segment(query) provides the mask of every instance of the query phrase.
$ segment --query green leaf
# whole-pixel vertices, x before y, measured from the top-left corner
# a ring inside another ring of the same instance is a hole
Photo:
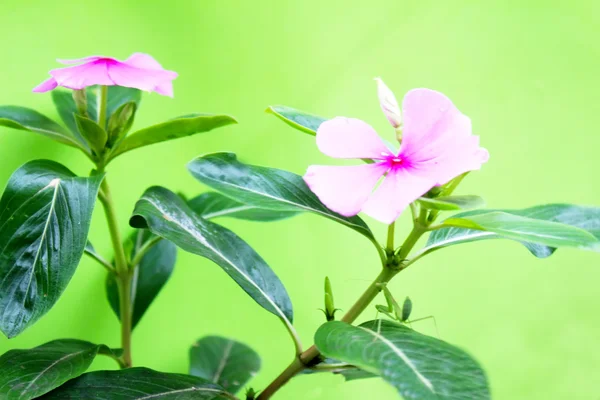
[[[260,305],[268,311],[283,319],[286,324],[291,324],[293,317],[291,301],[282,283],[261,257],[246,243],[234,233],[221,226],[205,220],[192,211],[180,197],[164,188],[152,187],[146,191],[136,205],[130,224],[134,228],[150,229],[153,233],[171,241],[184,250],[209,259],[218,265]]]
[[[443,211],[466,210],[480,208],[485,206],[485,201],[481,197],[474,195],[458,195],[454,196],[445,196],[434,198],[430,198],[422,197],[418,199],[419,203],[425,208],[430,209]]]
[[[88,369],[97,354],[104,354],[116,359],[118,354],[103,345],[98,345],[84,341],[72,339],[59,339],[31,349],[23,350],[11,350],[0,356],[0,398],[10,400],[29,400],[42,395],[58,387],[70,379],[78,377]]]
[[[221,194],[216,192],[206,192],[188,201],[188,204],[192,210],[204,218],[209,219],[223,217],[228,217],[246,220],[267,222],[268,221],[275,221],[289,218],[297,215],[300,212],[292,211],[282,211],[267,209],[263,209],[255,206],[243,204]]]
[[[157,143],[193,135],[199,133],[206,132],[224,126],[237,123],[235,119],[226,115],[214,115],[193,114],[184,116],[134,132],[123,140],[119,146],[114,150],[110,157],[112,159],[126,152],[142,147]]]
[[[111,148],[120,142],[124,138],[131,128],[134,122],[137,106],[135,102],[127,102],[117,109],[109,119],[107,124],[108,140],[107,146]]]
[[[590,250],[599,251],[598,242],[600,238],[600,208],[565,204],[549,204],[524,209],[516,210],[505,209],[479,210],[457,214],[450,218],[450,223],[457,219],[476,219],[472,222],[458,222],[457,226],[440,229],[431,233],[426,246],[420,253],[428,253],[447,246],[487,239],[511,239],[519,241],[529,249],[536,257],[543,258],[550,256],[559,247],[577,247]],[[483,223],[489,227],[488,232],[480,229],[468,229],[477,224],[477,220],[484,218],[479,224]],[[499,221],[492,221],[497,217]]]
[[[356,326],[337,321],[329,322],[319,328],[315,336],[315,344],[322,354],[357,366],[363,370],[379,375],[398,390],[399,394],[405,398],[424,400],[471,400],[490,399],[490,394],[486,377],[480,366],[465,352],[443,341],[423,335],[397,323],[385,320],[375,320]]]
[[[327,119],[322,117],[311,114],[285,106],[271,106],[267,108],[266,112],[272,114],[294,128],[308,134],[315,135],[318,128],[323,122],[327,121]]]
[[[52,99],[61,118],[78,142],[87,147],[87,143],[80,132],[75,119],[75,115],[79,113],[74,99],[73,98],[73,92],[59,89],[56,89],[51,92]],[[97,122],[97,118],[96,95],[93,87],[86,88],[87,110],[88,116],[93,120]]]
[[[134,329],[148,308],[172,274],[176,261],[177,249],[175,245],[167,240],[159,240],[145,255],[134,271],[132,289],[132,300],[133,304],[132,323]],[[114,274],[107,274],[106,285],[107,296],[112,309],[119,318],[120,316],[118,286]],[[143,244],[156,236],[149,232],[144,230],[140,230],[133,233],[131,239],[134,244],[131,254],[131,259],[133,259],[141,248]]]
[[[40,113],[34,110],[28,108],[15,106],[0,106],[0,126],[4,126],[10,128],[38,133],[50,138],[58,142],[77,148],[82,148],[85,150],[81,144],[74,138],[61,126],[52,120]]]
[[[136,109],[138,108],[142,98],[142,92],[137,89],[119,86],[108,86],[107,107],[107,121],[121,108],[128,103],[135,103]],[[95,119],[97,123],[97,115]]]
[[[220,386],[210,383],[201,378],[181,374],[163,373],[140,367],[124,369],[119,371],[101,371],[91,372],[71,380],[62,386],[39,399],[44,400],[84,399],[89,400],[140,400],[155,399],[200,400],[217,400],[228,399],[237,400],[237,398],[223,390]]]
[[[90,148],[94,150],[96,154],[101,154],[107,142],[108,138],[107,132],[99,125],[94,121],[86,117],[76,114],[74,114],[78,129],[88,144]]]
[[[0,283],[0,330],[10,338],[15,336],[34,323],[50,309],[61,295],[74,273],[84,251],[95,201],[103,175],[98,175],[87,178],[77,177],[62,165],[48,160],[36,160],[25,164],[12,175],[0,201]]]
[[[231,393],[236,393],[260,370],[261,362],[259,355],[253,350],[245,344],[226,338],[215,336],[208,336],[197,341],[190,350],[190,375],[197,376],[217,384],[221,386]]]
[[[231,198],[248,205],[276,211],[290,212],[309,211],[328,218],[354,229],[376,243],[371,231],[364,221],[358,217],[344,217],[328,209],[307,186],[302,177],[293,173],[277,169],[244,164],[239,162],[235,154],[231,153],[214,153],[199,157],[188,164],[188,168],[192,175],[201,182]]]

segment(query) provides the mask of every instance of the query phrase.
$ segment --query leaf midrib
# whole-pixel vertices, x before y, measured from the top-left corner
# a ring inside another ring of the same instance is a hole
[[[218,255],[239,273],[258,290],[277,311],[284,322],[290,327],[292,326],[290,322],[282,311],[276,303],[251,279],[242,271],[231,261],[220,252],[213,248],[203,237],[199,238],[197,236],[194,232],[189,231],[186,227],[182,225],[175,219],[171,219],[170,222],[174,223],[182,229],[204,245],[216,254]],[[151,204],[154,207],[163,215],[169,215],[168,211],[163,210],[160,206],[149,199],[145,198],[144,200]]]

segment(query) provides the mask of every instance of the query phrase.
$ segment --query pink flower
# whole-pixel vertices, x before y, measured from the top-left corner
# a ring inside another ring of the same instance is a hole
[[[54,89],[58,86],[74,89],[82,89],[88,86],[97,85],[105,85],[110,86],[114,85],[134,88],[146,91],[153,91],[166,96],[173,97],[173,90],[172,81],[178,76],[176,72],[166,70],[153,58],[149,55],[141,53],[135,53],[123,62],[113,58],[93,56],[75,60],[57,60],[66,65],[74,64],[78,65],[51,70],[49,73],[51,77],[33,89],[34,92],[46,92]]]
[[[354,159],[364,158],[373,159],[375,163],[352,166],[310,166],[303,178],[310,188],[328,208],[345,216],[352,216],[362,212],[388,225],[396,220],[405,208],[435,186],[444,184],[465,172],[479,169],[489,158],[488,151],[479,146],[479,137],[472,135],[470,119],[461,113],[445,95],[429,89],[415,89],[407,93],[401,106],[404,120],[400,149],[395,151],[387,147],[370,125],[358,119],[338,117],[322,123],[317,132],[316,140],[320,151],[333,158]],[[379,89],[381,106],[392,126],[398,128],[401,120],[399,111],[394,110],[395,98],[382,81]]]

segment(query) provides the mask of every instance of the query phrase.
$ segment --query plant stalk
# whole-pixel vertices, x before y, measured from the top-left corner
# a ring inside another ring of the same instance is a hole
[[[101,187],[103,195],[99,197],[105,209],[105,213],[115,257],[115,262],[116,276],[119,292],[121,331],[121,344],[123,351],[123,363],[125,367],[132,367],[131,348],[131,336],[132,326],[131,321],[132,317],[131,296],[131,289],[132,273],[129,267],[122,242],[122,238],[118,227],[117,218],[109,185],[105,177]]]
[[[386,263],[380,274],[342,318],[341,321],[348,323],[353,323],[360,315],[372,302],[382,289],[383,285],[388,283],[401,269],[394,265],[389,265]],[[320,354],[315,344],[301,354],[258,396],[257,400],[268,400],[274,394],[292,378],[304,369],[314,364]],[[416,223],[408,236],[400,248],[397,259],[402,260],[406,258],[419,239],[427,230],[421,224]],[[393,226],[388,231],[388,245],[390,242],[390,235],[393,235]]]

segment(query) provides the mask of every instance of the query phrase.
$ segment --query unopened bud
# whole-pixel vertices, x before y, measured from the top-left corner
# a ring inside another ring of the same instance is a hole
[[[393,93],[382,80],[381,78],[375,78],[377,85],[378,95],[381,108],[384,114],[397,133],[397,136],[401,139],[402,118],[400,109],[397,100]]]
[[[84,89],[74,90],[73,91],[73,99],[75,103],[78,114],[79,114],[86,117],[88,116],[87,109],[87,95],[85,87]]]
[[[327,321],[332,321],[335,319],[335,315],[336,309],[335,309],[333,293],[331,283],[327,276],[325,279],[324,292],[325,290],[324,298],[325,306],[325,310],[324,310]]]

